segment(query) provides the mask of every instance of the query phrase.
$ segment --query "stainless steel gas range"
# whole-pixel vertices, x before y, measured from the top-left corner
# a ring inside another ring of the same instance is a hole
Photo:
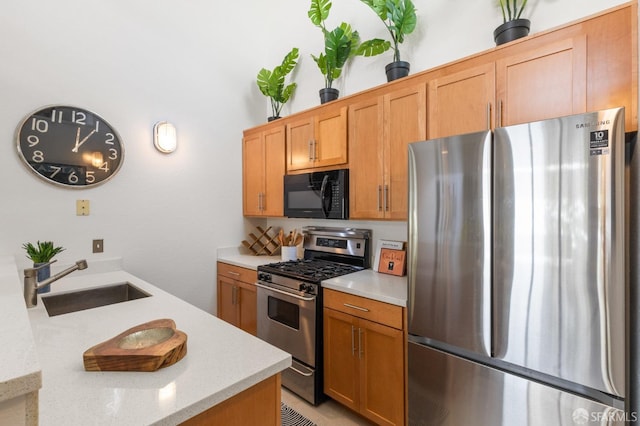
[[[282,373],[282,384],[290,390],[315,405],[322,401],[323,394],[322,327],[322,281],[339,276],[359,271],[370,267],[370,247],[371,231],[362,229],[318,227],[304,227],[304,256],[302,260],[282,262],[258,266],[257,299],[257,333],[258,337],[290,353],[293,359],[292,366]]]

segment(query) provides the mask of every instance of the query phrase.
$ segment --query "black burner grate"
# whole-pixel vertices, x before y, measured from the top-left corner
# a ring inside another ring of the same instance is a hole
[[[275,263],[260,266],[258,270],[287,276],[292,278],[317,282],[358,271],[363,269],[362,267],[314,259],[315,260],[299,260]]]

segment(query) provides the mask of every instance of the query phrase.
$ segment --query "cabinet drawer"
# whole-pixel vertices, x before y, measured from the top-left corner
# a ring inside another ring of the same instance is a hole
[[[232,279],[248,283],[253,284],[257,281],[257,271],[228,264],[219,262],[217,264],[217,271],[218,275],[224,276]]]
[[[358,317],[386,325],[401,330],[403,329],[403,308],[399,306],[394,305],[329,289],[324,289],[324,307],[326,307]]]

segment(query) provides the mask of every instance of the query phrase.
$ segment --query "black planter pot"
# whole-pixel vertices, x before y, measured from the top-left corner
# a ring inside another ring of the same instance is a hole
[[[401,78],[408,76],[410,68],[410,63],[403,61],[397,61],[388,64],[385,68],[386,73],[388,82]]]
[[[282,118],[279,116],[270,116],[266,119],[268,119],[268,122],[274,121],[274,120]]]
[[[319,93],[321,104],[332,101],[338,99],[339,95],[339,90],[332,88],[322,88],[324,89],[320,89]]]
[[[497,46],[523,37],[528,36],[530,29],[530,21],[527,19],[515,19],[502,24],[494,30],[494,39]]]

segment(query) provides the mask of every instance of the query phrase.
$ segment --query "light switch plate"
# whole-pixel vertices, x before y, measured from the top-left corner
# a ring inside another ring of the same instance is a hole
[[[79,216],[88,216],[90,213],[90,204],[89,200],[77,200],[76,203],[76,215]]]

